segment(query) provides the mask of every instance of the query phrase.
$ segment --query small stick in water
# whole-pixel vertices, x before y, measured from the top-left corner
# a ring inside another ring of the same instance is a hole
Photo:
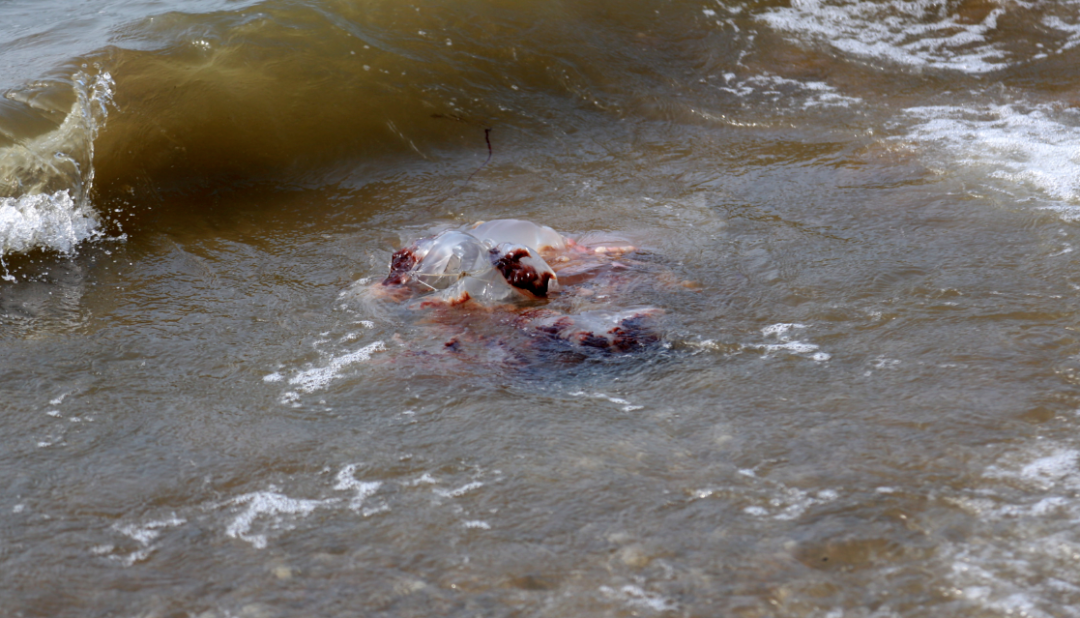
[[[484,162],[466,178],[465,182],[454,192],[442,199],[439,203],[444,201],[461,193],[475,175],[485,167],[491,160],[493,156],[493,147],[490,139],[490,135],[492,128],[456,115],[433,114],[432,118],[440,119],[445,118],[482,127],[484,130],[484,136],[488,151],[488,155]]]

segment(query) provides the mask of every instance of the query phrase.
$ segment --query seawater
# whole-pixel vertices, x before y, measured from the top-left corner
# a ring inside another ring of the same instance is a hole
[[[1080,615],[1080,537],[1080,303],[1080,2],[1013,0],[503,2],[195,1],[176,4],[132,0],[102,5],[12,1],[0,12],[0,422],[0,614],[16,616],[1014,616]],[[371,296],[394,250],[414,238],[497,218],[527,218],[579,239],[595,232],[628,239],[627,276],[575,308],[655,306],[664,344],[635,354],[583,355],[538,346],[513,328],[513,311],[470,307],[425,313]]]

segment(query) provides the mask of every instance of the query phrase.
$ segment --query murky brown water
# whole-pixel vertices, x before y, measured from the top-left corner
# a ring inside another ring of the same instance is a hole
[[[1080,2],[665,2],[517,3],[200,2],[171,8],[132,0],[101,14],[43,2],[38,14],[14,2],[0,55],[10,90],[0,110],[0,245],[5,279],[0,290],[0,616],[380,616],[1078,616],[1080,604],[1080,334],[1080,228]],[[664,344],[630,354],[588,354],[534,345],[510,324],[515,312],[469,305],[434,313],[369,299],[365,287],[385,276],[390,254],[410,238],[493,218],[528,218],[573,236],[601,230],[633,240],[632,279],[575,308],[656,306]],[[444,351],[451,337],[474,342],[464,355]]]

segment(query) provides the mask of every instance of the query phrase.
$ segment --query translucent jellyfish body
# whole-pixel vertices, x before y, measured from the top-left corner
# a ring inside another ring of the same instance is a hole
[[[447,231],[427,239],[421,239],[395,253],[391,259],[390,272],[383,285],[398,285],[413,282],[434,293],[420,299],[420,306],[432,303],[459,304],[472,300],[489,303],[545,298],[559,286],[555,272],[533,247],[509,242],[496,242],[491,238],[481,239],[472,234],[458,231]],[[498,228],[504,231],[531,232],[533,237],[546,236],[549,244],[556,241],[539,226],[525,222],[510,222],[514,224]],[[561,236],[546,227],[560,241]]]
[[[548,226],[540,225],[528,221],[512,219],[500,219],[486,222],[478,225],[468,232],[474,236],[493,245],[508,243],[524,246],[540,252],[559,251],[564,250],[568,246],[567,239]]]
[[[557,277],[549,265],[528,247],[504,243],[487,250],[488,269],[464,273],[450,286],[429,297],[420,298],[419,305],[441,304],[458,305],[472,300],[483,303],[502,303],[545,298],[558,287]]]
[[[444,305],[455,306],[471,301],[488,304],[512,302],[525,299],[523,295],[505,281],[501,274],[492,268],[480,275],[463,277],[450,287],[432,294],[421,297],[412,306],[421,308]]]
[[[438,290],[449,288],[462,278],[469,276],[479,276],[493,268],[488,255],[488,247],[477,238],[467,233],[455,231],[448,231],[435,236],[427,250],[411,271],[411,277],[428,288]]]

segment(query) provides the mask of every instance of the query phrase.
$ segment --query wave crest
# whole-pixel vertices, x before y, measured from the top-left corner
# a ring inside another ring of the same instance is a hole
[[[54,129],[27,138],[5,133],[9,145],[0,148],[0,196],[0,243],[0,256],[40,249],[72,253],[79,243],[101,234],[99,217],[89,200],[94,178],[94,142],[106,118],[113,94],[114,84],[108,71],[93,75],[80,71],[70,78],[75,101]],[[46,102],[50,92],[14,91],[6,94],[6,98],[25,107],[26,112],[46,118],[57,113],[54,106]]]

